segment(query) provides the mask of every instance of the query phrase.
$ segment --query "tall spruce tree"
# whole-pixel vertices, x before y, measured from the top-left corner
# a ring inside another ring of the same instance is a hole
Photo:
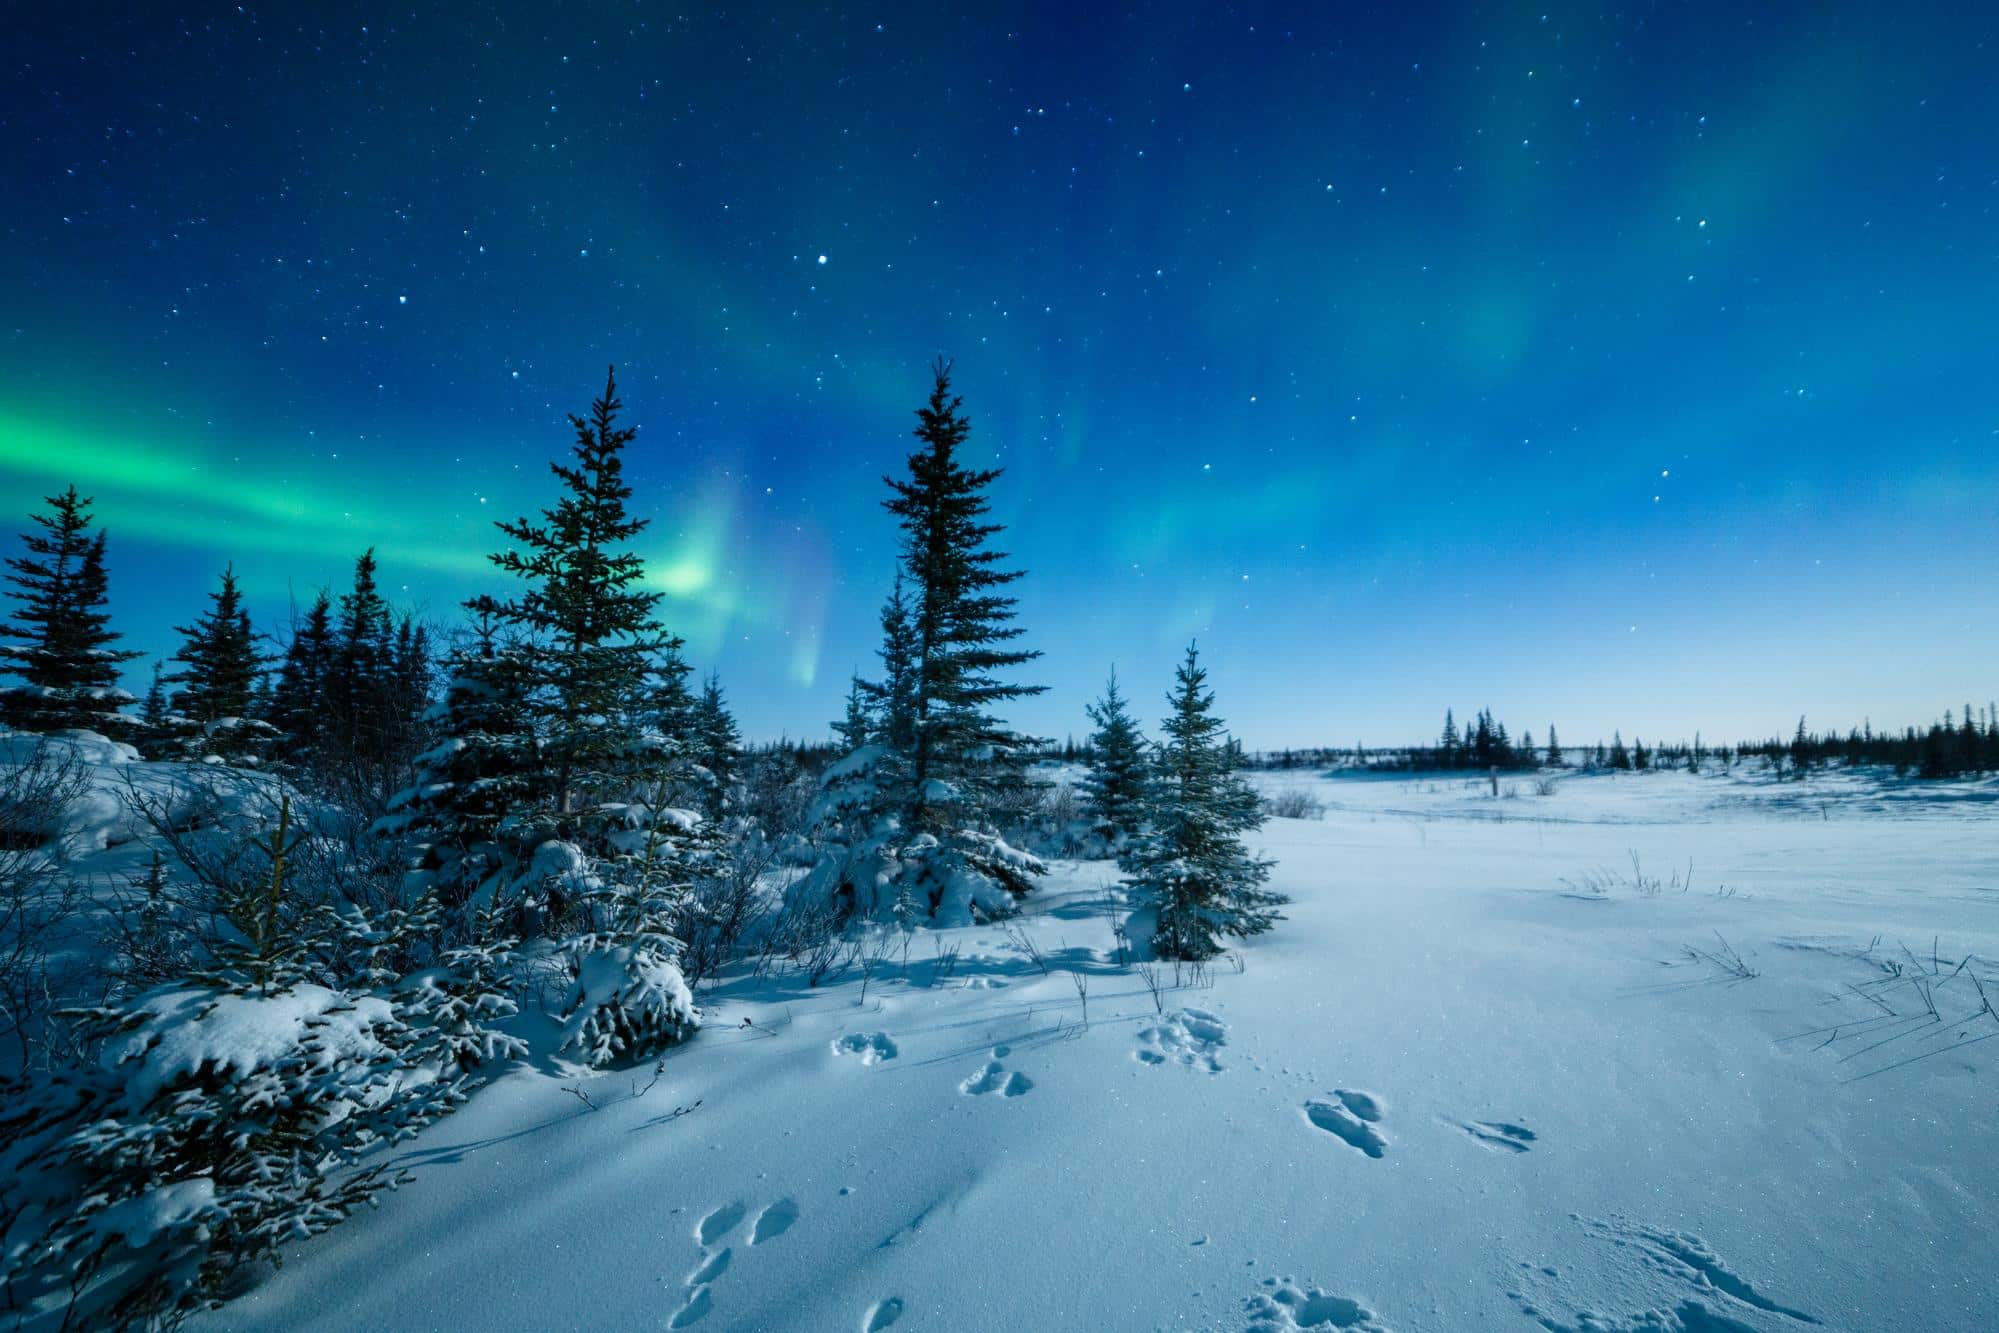
[[[1546,750],[1546,763],[1548,767],[1559,768],[1566,766],[1562,750],[1555,726],[1551,723],[1548,730],[1548,738]]]
[[[904,566],[917,593],[910,615],[916,648],[915,711],[907,802],[910,829],[943,834],[982,816],[982,803],[1024,742],[992,714],[993,706],[1042,692],[1046,687],[1008,683],[1000,674],[1035,660],[1041,654],[1008,646],[1024,632],[1013,622],[1017,600],[1001,591],[1024,573],[1002,567],[1007,555],[988,545],[1003,527],[988,520],[987,488],[1002,474],[999,470],[966,468],[958,455],[972,427],[951,387],[951,364],[941,359],[933,365],[933,387],[914,434],[922,446],[908,457],[908,478],[887,478],[893,496],[883,504],[898,520],[904,534]]]
[[[1142,827],[1149,770],[1145,742],[1118,688],[1115,669],[1111,670],[1102,698],[1085,708],[1095,728],[1089,739],[1090,766],[1082,784],[1084,805],[1097,833],[1114,846],[1138,833]]]
[[[1613,740],[1608,756],[1608,766],[1614,770],[1629,770],[1632,766],[1632,760],[1621,737],[1621,731],[1614,731]]]
[[[1006,674],[1040,655],[1012,646],[1022,632],[1013,622],[1016,602],[1003,589],[1022,576],[990,542],[1003,528],[989,519],[988,489],[1001,472],[967,467],[959,455],[971,427],[951,389],[949,362],[937,361],[929,400],[917,411],[919,448],[909,456],[907,478],[886,478],[892,494],[884,503],[903,532],[896,589],[883,611],[883,680],[866,687],[875,708],[870,744],[827,770],[816,812],[820,824],[839,834],[803,889],[838,896],[863,913],[891,907],[901,923],[942,913],[954,920],[1006,911],[1044,869],[1037,859],[1006,844],[1003,828],[1032,804],[1035,791],[1024,761],[1031,741],[1010,731],[993,710],[1044,688],[1012,683]]]
[[[30,515],[38,529],[22,536],[26,554],[6,558],[6,581],[17,604],[12,622],[0,628],[0,635],[14,642],[0,645],[0,670],[19,677],[24,684],[0,692],[0,721],[21,730],[40,731],[82,727],[118,737],[129,730],[132,722],[118,710],[134,699],[118,685],[120,665],[142,654],[111,647],[121,637],[109,628],[105,532],[90,533],[90,498],[80,496],[73,485],[60,495],[44,498],[49,511]]]
[[[1129,843],[1119,863],[1134,901],[1153,908],[1156,923],[1151,946],[1158,957],[1199,961],[1220,953],[1222,936],[1246,937],[1270,930],[1286,897],[1265,887],[1272,863],[1248,853],[1241,836],[1264,823],[1263,804],[1254,789],[1239,776],[1240,750],[1225,734],[1194,645],[1190,644],[1170,695],[1148,793],[1146,830]]]
[[[517,545],[490,558],[527,585],[518,598],[492,605],[495,620],[526,645],[525,709],[536,736],[540,768],[533,780],[550,794],[546,805],[516,820],[546,819],[548,836],[531,853],[537,899],[526,906],[552,926],[579,926],[566,951],[573,977],[565,1014],[564,1042],[598,1064],[650,1055],[698,1026],[699,1017],[676,961],[681,947],[669,932],[692,896],[694,863],[712,850],[712,836],[699,818],[670,807],[686,778],[692,717],[680,639],[667,633],[654,614],[662,594],[644,589],[644,561],[629,545],[649,525],[626,508],[632,492],[623,475],[623,452],[638,432],[620,424],[614,369],[588,417],[572,416],[572,462],[550,464],[565,493],[536,520],[523,518],[498,525]]]
[[[644,771],[656,767],[657,748],[635,744],[630,723],[647,710],[649,685],[659,688],[655,673],[667,665],[667,683],[684,693],[685,668],[672,672],[682,641],[667,633],[654,614],[663,594],[645,589],[643,559],[628,546],[649,524],[627,512],[632,492],[623,475],[623,451],[638,433],[616,423],[621,408],[613,370],[587,418],[571,414],[573,463],[549,465],[566,492],[536,520],[525,517],[497,525],[517,544],[492,556],[493,564],[528,585],[520,597],[494,605],[500,622],[539,642],[532,659],[534,708],[545,761],[553,773],[558,815],[579,814],[595,801],[621,799]]]

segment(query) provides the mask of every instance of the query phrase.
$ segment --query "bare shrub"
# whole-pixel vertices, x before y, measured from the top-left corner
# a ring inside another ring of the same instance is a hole
[[[60,946],[90,903],[81,885],[60,867],[61,843],[74,809],[89,789],[88,770],[71,747],[42,743],[26,762],[0,771],[0,1040],[16,1046],[20,1069],[45,1064],[53,1034],[52,1017],[79,978],[67,974],[58,960]]]
[[[1300,788],[1294,788],[1266,797],[1264,803],[1266,811],[1271,817],[1291,819],[1321,819],[1325,812],[1325,804],[1308,790]]]
[[[1019,923],[1009,921],[1002,924],[1002,931],[1009,942],[1019,951],[1045,976],[1049,975],[1049,967],[1045,956],[1038,944]]]
[[[1145,986],[1154,1005],[1156,1014],[1163,1014],[1163,991],[1165,987],[1164,977],[1161,969],[1157,963],[1149,962],[1142,962],[1136,965],[1136,970]]]

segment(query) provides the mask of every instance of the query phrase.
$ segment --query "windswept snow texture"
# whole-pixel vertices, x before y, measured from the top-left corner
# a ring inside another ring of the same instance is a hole
[[[1105,863],[1059,863],[1022,921],[1051,967],[1046,976],[993,926],[952,929],[909,950],[910,966],[825,985],[727,978],[700,997],[710,1020],[647,1094],[629,1072],[583,1079],[596,1111],[569,1093],[575,1072],[525,1064],[394,1155],[417,1175],[373,1212],[292,1249],[282,1270],[202,1323],[214,1328],[684,1328],[723,1330],[1304,1329],[1711,1333],[1998,1328],[1999,1021],[1982,1012],[1973,977],[1999,1000],[1999,784],[1901,785],[1881,776],[1566,775],[1544,796],[1532,781],[1354,778],[1262,778],[1270,792],[1304,787],[1327,805],[1325,819],[1273,821],[1255,840],[1293,901],[1279,927],[1155,1004],[1139,976],[1116,965],[1114,873]],[[1071,973],[1087,975],[1088,1027]],[[1591,871],[1602,892],[1569,893]]]

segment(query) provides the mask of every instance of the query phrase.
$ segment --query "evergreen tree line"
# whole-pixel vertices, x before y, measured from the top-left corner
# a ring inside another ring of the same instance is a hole
[[[1381,771],[1518,770],[1578,768],[1588,771],[1724,770],[1754,758],[1773,771],[1795,775],[1829,767],[1890,767],[1898,776],[1937,779],[1999,773],[1999,703],[1979,709],[1967,703],[1961,711],[1949,710],[1926,728],[1908,727],[1900,731],[1877,731],[1868,723],[1844,731],[1811,732],[1802,716],[1792,734],[1711,746],[1697,733],[1692,741],[1647,743],[1639,738],[1627,744],[1619,730],[1609,741],[1576,747],[1565,746],[1551,723],[1544,744],[1537,744],[1530,730],[1515,741],[1487,709],[1475,713],[1471,724],[1460,729],[1453,710],[1447,710],[1443,732],[1434,744],[1402,748],[1318,747],[1251,754],[1245,761],[1248,767],[1283,770],[1303,768],[1362,767]]]

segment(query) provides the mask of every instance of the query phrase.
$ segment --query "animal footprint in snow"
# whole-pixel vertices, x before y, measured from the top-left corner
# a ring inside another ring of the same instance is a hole
[[[901,1316],[905,1304],[899,1297],[890,1297],[871,1306],[862,1323],[862,1333],[881,1333],[895,1323]]]
[[[795,1223],[799,1215],[799,1208],[795,1201],[787,1197],[770,1204],[758,1214],[752,1225],[749,1244],[753,1246],[765,1243],[783,1234]]]
[[[1305,1104],[1305,1115],[1314,1126],[1334,1135],[1371,1158],[1380,1159],[1384,1154],[1387,1141],[1376,1126],[1384,1114],[1379,1099],[1368,1093],[1341,1089],[1334,1091],[1334,1101],[1312,1100]]]
[[[1021,1096],[1032,1088],[1032,1081],[1017,1071],[1008,1072],[1000,1062],[1009,1052],[1009,1048],[1002,1045],[993,1048],[993,1058],[960,1084],[960,1091],[966,1095],[988,1095],[997,1093],[1009,1097]]]
[[[1459,1127],[1475,1140],[1490,1150],[1523,1153],[1530,1151],[1529,1145],[1538,1138],[1534,1132],[1522,1126],[1506,1122],[1460,1122]]]
[[[686,1279],[685,1285],[689,1287],[704,1286],[712,1282],[727,1270],[732,1258],[732,1250],[726,1247],[713,1255],[708,1257],[697,1270]]]
[[[1293,1330],[1310,1329],[1353,1330],[1357,1333],[1390,1333],[1373,1312],[1349,1298],[1328,1294],[1316,1288],[1302,1290],[1287,1279],[1265,1279],[1266,1292],[1251,1297],[1244,1303],[1251,1333],[1289,1333]]]
[[[700,1321],[712,1310],[712,1298],[709,1288],[704,1285],[697,1288],[689,1299],[668,1321],[668,1327],[672,1329],[680,1329],[688,1327]]]
[[[832,1046],[835,1053],[859,1055],[862,1066],[868,1066],[883,1061],[896,1058],[899,1052],[895,1043],[884,1032],[850,1034],[834,1040]]]
[[[739,1201],[727,1204],[712,1211],[701,1219],[696,1228],[696,1239],[704,1247],[708,1247],[728,1233],[742,1220],[746,1210],[744,1205]]]
[[[1227,1042],[1227,1025],[1213,1014],[1199,1009],[1185,1009],[1168,1016],[1139,1033],[1140,1046],[1133,1057],[1143,1063],[1156,1066],[1172,1061],[1211,1073],[1219,1073],[1223,1067],[1215,1052]]]

